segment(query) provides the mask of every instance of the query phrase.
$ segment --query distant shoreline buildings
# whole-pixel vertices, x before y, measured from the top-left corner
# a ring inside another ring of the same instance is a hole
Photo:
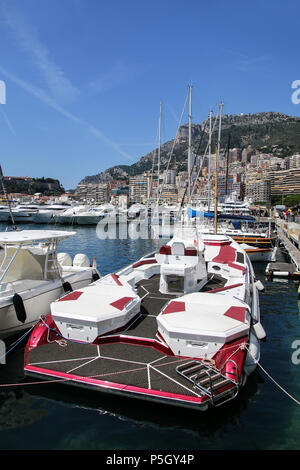
[[[233,148],[226,154],[220,156],[216,182],[215,173],[216,157],[212,154],[210,163],[208,157],[197,156],[194,172],[191,177],[193,188],[192,202],[207,202],[209,190],[213,199],[215,184],[217,181],[218,197],[220,201],[233,192],[241,201],[246,197],[254,202],[269,205],[274,198],[280,199],[287,195],[300,194],[300,154],[296,154],[289,157],[281,158],[268,154],[260,153],[249,146],[245,149]],[[166,171],[162,171],[158,183],[158,176],[157,171],[144,173],[126,178],[123,174],[121,179],[109,179],[105,182],[93,183],[80,182],[74,191],[67,193],[47,195],[39,193],[28,194],[24,191],[20,192],[10,193],[10,197],[22,203],[36,201],[46,203],[50,200],[62,203],[68,203],[77,202],[94,205],[108,203],[127,205],[137,203],[158,202],[173,205],[181,202],[185,196],[185,203],[188,176],[187,171],[177,171],[173,168]],[[22,177],[6,176],[3,181],[8,184],[21,185],[23,181],[30,185],[35,179],[28,176]],[[58,180],[43,178],[43,182],[47,182],[50,190],[58,187],[62,188]]]
[[[300,194],[300,154],[296,154],[289,157],[281,158],[268,154],[260,153],[250,147],[243,149],[234,148],[229,150],[229,155],[221,155],[220,159],[217,179],[218,197],[222,200],[231,193],[235,192],[238,198],[242,200],[246,197],[254,202],[270,204],[271,198],[276,196],[281,197],[285,195]],[[111,201],[117,204],[118,196],[127,196],[128,204],[135,203],[145,203],[150,200],[155,202],[159,198],[160,203],[175,204],[181,202],[186,190],[188,176],[186,171],[178,171],[172,169],[161,173],[159,181],[159,193],[158,188],[158,175],[149,171],[135,176],[131,176],[126,180],[113,180],[103,183],[79,183],[76,189],[76,196],[81,200],[89,203],[100,204]],[[211,155],[209,176],[209,162],[207,157],[202,161],[201,156],[197,157],[196,167],[191,178],[194,185],[193,201],[207,201],[209,188],[213,198],[215,183],[215,155]]]

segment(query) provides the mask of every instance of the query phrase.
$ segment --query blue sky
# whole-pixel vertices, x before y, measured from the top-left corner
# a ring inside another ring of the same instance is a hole
[[[159,102],[163,101],[162,142],[174,139],[189,85],[193,84],[193,122],[199,123],[207,117],[210,107],[216,112],[220,101],[224,101],[224,113],[232,114],[276,111],[300,117],[300,105],[291,103],[292,82],[300,79],[299,42],[299,22],[300,4],[295,0],[234,1],[168,0],[25,0],[0,0],[0,79],[6,84],[6,104],[0,104],[0,129],[1,163],[4,175],[58,178],[66,189],[74,188],[84,176],[98,173],[114,165],[134,163],[157,145]],[[187,111],[182,122],[187,123]]]

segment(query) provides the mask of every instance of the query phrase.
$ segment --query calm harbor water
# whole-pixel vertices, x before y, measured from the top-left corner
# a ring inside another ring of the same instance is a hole
[[[137,401],[87,393],[71,387],[45,383],[39,384],[6,387],[5,384],[17,384],[24,380],[23,367],[23,349],[22,344],[8,353],[6,366],[0,366],[0,449],[5,450],[162,450],[262,450],[300,450],[300,407],[275,384],[260,367],[252,376],[239,396],[235,401],[206,413],[181,411],[160,406],[149,405]],[[265,264],[257,263],[254,267],[258,278],[264,282],[265,290],[260,296],[262,322],[267,334],[267,341],[261,345],[261,365],[270,376],[293,397],[300,401],[300,363],[292,360],[294,342],[300,339],[298,293],[298,283],[291,281],[267,281],[264,274]],[[95,227],[75,227],[76,235],[62,243],[59,251],[65,251],[72,255],[80,252],[88,255],[91,259],[96,256],[98,269],[103,275],[117,270],[153,250],[159,242],[148,239],[99,240]],[[34,226],[34,228],[47,228],[72,231],[71,227]],[[300,359],[300,353],[295,357]]]

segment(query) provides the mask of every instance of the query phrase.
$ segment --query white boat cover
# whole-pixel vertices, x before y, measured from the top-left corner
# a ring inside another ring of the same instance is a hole
[[[84,342],[93,342],[98,336],[110,333],[126,325],[140,310],[140,299],[129,285],[110,284],[104,281],[100,280],[82,289],[71,292],[57,301],[51,304],[51,310],[52,316],[63,337]]]
[[[175,355],[191,357],[206,357],[211,358],[224,344],[244,336],[248,336],[250,325],[250,316],[247,304],[240,300],[232,296],[228,296],[224,293],[213,294],[207,293],[193,293],[181,297],[177,300],[171,300],[157,318],[158,328],[159,333]]]
[[[51,230],[16,230],[18,231],[4,232],[0,232],[0,244],[19,244],[35,242],[45,240],[58,239],[62,239],[76,234],[76,232],[61,231]]]

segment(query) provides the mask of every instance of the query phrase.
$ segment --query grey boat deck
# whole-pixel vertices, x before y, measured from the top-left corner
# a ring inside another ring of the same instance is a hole
[[[142,299],[140,314],[123,330],[117,333],[101,337],[98,344],[84,344],[70,341],[56,340],[28,352],[27,365],[35,370],[25,370],[26,375],[52,380],[54,378],[65,383],[95,389],[95,382],[101,381],[101,390],[125,394],[139,394],[141,398],[149,397],[153,399],[153,394],[167,394],[170,401],[190,402],[189,406],[203,398],[203,393],[189,380],[176,371],[177,366],[189,363],[190,359],[174,356],[165,344],[157,336],[157,326],[156,317],[169,300],[178,297],[174,295],[167,295],[159,293],[159,275],[155,275],[151,279],[140,281],[137,285],[138,292]],[[214,278],[205,285],[205,291],[219,287],[224,283],[222,278]],[[155,401],[163,401],[159,396]],[[225,394],[232,385],[228,385]]]

